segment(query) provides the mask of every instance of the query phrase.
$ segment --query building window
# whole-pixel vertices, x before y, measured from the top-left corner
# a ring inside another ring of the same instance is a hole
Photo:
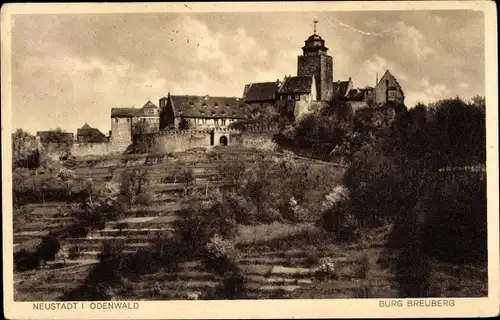
[[[215,125],[219,125],[219,120],[218,119],[214,119],[214,123]]]
[[[226,120],[221,120],[221,125],[225,126],[226,124]]]
[[[296,94],[295,96],[295,100],[297,101],[300,100],[300,94]]]
[[[206,124],[206,119],[203,119],[203,124]]]
[[[115,120],[115,123],[118,123],[118,118],[113,119]]]
[[[288,95],[288,100],[292,100],[292,95]]]

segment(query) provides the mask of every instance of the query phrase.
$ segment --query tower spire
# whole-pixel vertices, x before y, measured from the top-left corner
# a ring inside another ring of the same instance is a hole
[[[376,74],[376,82],[375,87],[377,85],[379,81],[378,80],[378,71]]]
[[[314,34],[316,34],[316,25],[318,22],[318,20],[314,20],[313,22],[314,26]]]

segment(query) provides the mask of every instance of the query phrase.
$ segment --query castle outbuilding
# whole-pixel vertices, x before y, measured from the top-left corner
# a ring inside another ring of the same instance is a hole
[[[189,129],[225,128],[231,123],[238,120],[247,119],[250,113],[250,107],[242,98],[232,97],[222,97],[183,95],[170,95],[170,92],[167,96],[160,99],[160,121],[159,126],[160,130],[171,129]]]

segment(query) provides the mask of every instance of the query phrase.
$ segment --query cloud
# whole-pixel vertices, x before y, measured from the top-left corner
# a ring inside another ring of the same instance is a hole
[[[375,57],[366,60],[361,64],[361,68],[353,79],[354,85],[362,87],[367,85],[374,86],[375,84],[376,76],[378,73],[378,80],[382,77],[386,70],[389,70],[394,77],[404,86],[405,83],[409,78],[406,72],[400,66],[395,63],[388,60],[380,56],[376,55]]]
[[[325,40],[334,62],[334,80],[352,78],[355,86],[375,85],[376,72],[381,77],[388,68],[402,86],[408,101],[428,100],[444,96],[484,94],[484,23],[481,15],[465,12],[365,12],[279,12],[252,14],[240,12],[224,13],[185,13],[38,15],[23,15],[15,18],[12,34],[13,102],[14,106],[13,125],[34,131],[59,126],[72,131],[86,122],[106,132],[110,127],[109,112],[112,107],[135,106],[140,108],[148,99],[158,104],[158,99],[169,92],[173,94],[204,94],[230,96],[241,96],[245,84],[251,82],[274,81],[288,75],[295,75],[303,41],[312,33],[312,20],[319,19],[318,32]]]
[[[414,107],[419,101],[425,104],[450,97],[451,91],[445,84],[441,83],[432,83],[427,79],[420,80],[416,89],[407,91],[405,94],[405,104],[409,107]]]
[[[429,56],[430,54],[436,52],[428,43],[426,38],[420,31],[417,27],[408,24],[405,22],[401,21],[397,23],[395,27],[398,31],[395,42],[395,47],[407,53],[415,56],[419,61]]]

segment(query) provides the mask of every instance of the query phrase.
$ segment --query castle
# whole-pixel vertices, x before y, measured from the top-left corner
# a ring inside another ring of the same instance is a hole
[[[316,32],[316,21],[314,21],[314,33],[306,39],[302,51],[297,60],[297,76],[284,76],[282,81],[278,80],[269,82],[249,83],[244,86],[242,98],[234,97],[221,97],[169,94],[159,99],[159,106],[149,101],[141,108],[112,108],[111,113],[111,128],[109,142],[116,145],[127,145],[131,143],[135,134],[146,133],[155,133],[188,129],[209,132],[216,130],[228,130],[228,126],[235,122],[252,118],[257,114],[272,114],[294,120],[319,108],[329,107],[334,100],[346,102],[354,110],[358,108],[404,102],[404,93],[396,78],[387,70],[380,80],[377,79],[375,87],[354,88],[352,79],[335,81],[333,74],[333,58],[329,54],[325,42]],[[220,144],[227,144],[229,140],[221,138]],[[216,144],[211,134],[210,145]]]

